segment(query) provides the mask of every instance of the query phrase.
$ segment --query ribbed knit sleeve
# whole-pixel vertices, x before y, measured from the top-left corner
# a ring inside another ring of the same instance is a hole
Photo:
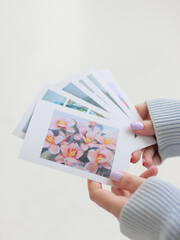
[[[149,111],[155,130],[159,151],[162,161],[167,158],[170,157],[176,156],[180,156],[180,100],[160,99],[154,99],[156,100],[152,100],[146,101]]]
[[[161,180],[156,177],[151,177],[144,183],[142,185],[133,195],[123,209],[120,216],[120,224],[121,232],[131,239],[138,240],[180,240],[180,190],[172,185]]]

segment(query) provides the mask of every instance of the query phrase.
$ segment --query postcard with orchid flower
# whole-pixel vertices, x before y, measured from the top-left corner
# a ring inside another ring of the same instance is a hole
[[[128,127],[129,127],[125,121],[117,122],[95,116],[91,116],[83,112],[78,112],[74,109],[64,108],[61,106],[50,102],[39,100],[36,106],[35,110],[31,119],[31,123],[26,134],[20,154],[20,158],[57,169],[110,185],[111,183],[109,176],[112,170],[119,170],[127,172],[128,170],[132,148],[133,134],[127,131]]]

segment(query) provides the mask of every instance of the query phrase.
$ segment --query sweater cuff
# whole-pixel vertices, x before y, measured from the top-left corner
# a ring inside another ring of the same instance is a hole
[[[156,177],[150,177],[146,182],[142,184],[140,188],[134,193],[128,202],[122,210],[120,217],[120,226],[121,232],[131,239],[138,240],[147,240],[168,239],[177,239],[173,236],[180,234],[180,223],[179,219],[180,209],[180,191],[172,185],[160,180]],[[171,236],[170,238],[167,236]]]
[[[154,100],[150,100],[146,101],[148,107],[149,113],[153,122],[154,127],[158,145],[159,152],[162,161],[169,157],[171,157],[180,156],[180,100],[160,99],[156,99]]]

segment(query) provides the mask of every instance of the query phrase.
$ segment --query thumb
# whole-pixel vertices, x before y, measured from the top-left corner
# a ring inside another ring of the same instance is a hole
[[[135,176],[127,173],[125,174],[122,172],[111,172],[110,177],[110,178],[116,187],[121,188],[121,189],[129,191],[130,193],[134,193],[141,185],[141,184],[145,182],[145,180],[144,178]]]
[[[132,131],[137,134],[140,135],[146,136],[150,136],[155,135],[154,127],[152,121],[153,120],[147,120],[143,121],[131,122],[130,126]]]

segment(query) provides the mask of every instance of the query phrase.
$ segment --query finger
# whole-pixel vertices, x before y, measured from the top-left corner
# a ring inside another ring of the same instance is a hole
[[[122,189],[125,190],[129,191],[131,193],[135,192],[145,180],[144,178],[135,176],[130,174],[125,174],[121,172],[111,172],[110,177],[112,181],[117,187]]]
[[[158,168],[155,166],[153,166],[151,167],[140,175],[140,177],[144,178],[146,179],[150,177],[155,176],[158,174]],[[131,197],[131,195],[128,191],[121,189],[112,187],[112,192],[116,194],[116,195],[123,196],[129,198]]]
[[[153,161],[153,158],[155,154],[156,150],[156,146],[154,144],[153,146],[147,147],[144,151],[142,156],[143,162],[143,166],[147,168],[152,167],[150,166],[155,165]]]
[[[102,189],[102,185],[99,183],[89,180],[88,181],[88,187],[90,198],[93,201],[101,207],[111,213],[119,219],[119,217],[121,210],[127,202],[128,200],[127,198],[119,196],[117,196],[113,193],[107,190]]]
[[[151,167],[140,175],[140,177],[148,179],[146,178],[148,178],[152,176],[156,176],[158,173],[158,168],[155,166],[153,166]]]
[[[131,122],[130,126],[132,131],[133,132],[139,135],[147,136],[151,136],[155,135],[154,127],[152,121],[150,120],[145,120],[143,121],[139,121]]]
[[[137,163],[139,160],[141,156],[142,150],[138,150],[134,152],[133,151],[131,159],[131,163]]]
[[[119,188],[112,187],[111,190],[115,195],[124,197],[129,198],[130,196],[129,192]]]
[[[143,120],[147,119],[147,118],[149,114],[148,108],[146,103],[141,103],[143,104],[139,104],[135,106],[136,110],[137,110]]]
[[[161,158],[158,152],[156,152],[153,158],[153,161],[154,165],[160,165],[161,163]]]

